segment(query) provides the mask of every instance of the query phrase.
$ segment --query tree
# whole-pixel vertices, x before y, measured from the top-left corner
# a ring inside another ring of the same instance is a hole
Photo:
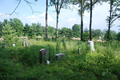
[[[72,28],[74,38],[75,37],[80,37],[80,27],[79,26],[81,25],[75,24],[74,24]]]
[[[87,8],[88,4],[86,1],[87,0],[72,0],[72,3],[76,5],[77,4],[79,4],[79,8],[80,7],[82,8],[78,10],[78,13],[81,17],[81,27],[80,25],[81,29],[81,39],[83,42],[83,16],[84,12],[88,7]]]
[[[57,15],[56,18],[57,18],[56,21],[56,39],[58,36],[58,24],[59,20],[58,22],[60,12],[61,10],[61,8],[67,8],[67,4],[71,1],[67,0],[50,0],[50,5],[53,6],[54,5],[55,6],[55,10]]]
[[[41,24],[37,23],[36,28],[36,36],[42,36],[42,29]]]
[[[48,39],[48,0],[46,0],[46,21],[45,19],[46,23],[46,39]]]
[[[85,41],[89,40],[89,32],[87,28],[84,30],[83,37],[83,41]]]
[[[108,23],[108,36],[107,37],[109,41],[110,39],[110,29],[112,26],[112,25],[114,22],[115,21],[119,18],[120,18],[120,13],[119,15],[120,7],[119,9],[120,3],[120,1],[118,0],[109,0],[110,2],[110,12],[109,10],[110,13],[107,19]]]
[[[0,23],[0,37],[1,39],[3,32],[2,34],[3,24],[1,21]]]
[[[5,43],[8,45],[9,45],[16,42],[17,40],[17,38],[15,30],[13,29],[12,28],[9,24],[5,24],[5,26],[3,26],[3,31],[2,29],[3,34],[2,38],[3,38]]]
[[[120,31],[117,35],[117,40],[120,41]]]
[[[16,30],[18,36],[22,36],[23,34],[23,23],[21,22],[22,21],[16,18],[12,18],[14,19],[10,19],[9,23],[11,27],[12,25],[12,28]]]
[[[68,29],[69,28],[63,27],[60,31],[61,38],[62,37],[65,35],[66,37]]]
[[[50,26],[48,26],[48,34],[51,36],[53,36],[55,32],[55,28]]]
[[[28,36],[29,30],[30,30],[30,26],[26,23],[23,30],[24,34],[24,36]]]
[[[108,41],[109,40],[115,40],[117,37],[117,33],[114,31],[110,31],[110,33],[108,36],[108,31],[106,31],[104,38],[104,39]],[[109,38],[107,37],[109,36]]]

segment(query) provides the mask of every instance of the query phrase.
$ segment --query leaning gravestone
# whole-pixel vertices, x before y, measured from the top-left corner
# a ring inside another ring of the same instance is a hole
[[[83,54],[81,52],[81,48],[78,48],[78,54]]]
[[[48,52],[50,52],[46,49],[41,49],[39,52],[39,58],[40,64],[44,64],[42,63],[47,64],[51,63],[50,62],[49,60],[48,62],[49,56]]]
[[[23,45],[24,47],[28,46],[27,41],[23,41]]]
[[[88,41],[88,44],[91,48],[92,52],[95,52],[94,46],[94,42],[92,41]]]
[[[55,54],[57,60],[64,59],[66,58],[66,55],[63,53],[57,53],[59,54]]]

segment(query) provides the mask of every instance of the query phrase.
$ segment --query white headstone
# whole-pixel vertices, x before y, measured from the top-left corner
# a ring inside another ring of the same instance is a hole
[[[47,64],[50,64],[50,61],[47,60]]]
[[[91,48],[92,52],[95,52],[94,43],[93,41],[88,41],[88,44]]]
[[[13,44],[13,47],[15,47],[15,44]]]
[[[78,54],[83,54],[81,52],[81,48],[78,48]]]
[[[62,36],[65,37],[65,35]]]
[[[24,47],[28,46],[27,41],[23,41],[23,45]]]

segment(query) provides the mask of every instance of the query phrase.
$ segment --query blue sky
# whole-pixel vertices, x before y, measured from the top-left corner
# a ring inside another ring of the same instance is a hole
[[[0,0],[0,21],[4,21],[2,20],[12,18],[16,18],[20,19],[23,23],[23,24],[27,23],[31,25],[31,23],[39,23],[37,22],[41,23],[42,26],[45,26],[45,8],[46,8],[45,6],[46,0],[38,0],[38,2],[34,2],[34,0],[30,0],[33,4],[31,5],[34,10],[34,11],[41,12],[39,13],[33,13],[33,15],[31,9],[27,3],[23,0],[22,1],[20,4],[20,5],[16,11],[17,14],[18,12],[18,15],[14,14],[10,16],[6,15],[3,14],[9,14],[13,11],[16,6],[18,2],[14,0]],[[105,3],[101,4],[103,5],[95,5],[94,9],[93,10],[93,16],[92,29],[99,29],[103,30],[108,28],[107,27],[106,19],[109,14],[109,4]],[[70,28],[75,24],[80,24],[80,15],[79,17],[78,13],[76,9],[70,10],[72,9],[62,9],[60,14],[59,17],[59,28],[65,27]],[[53,5],[53,7],[49,7],[48,14],[49,12],[48,19],[48,25],[55,27],[56,27],[56,13],[54,7]],[[88,28],[89,30],[89,12],[86,11],[84,14],[84,28]],[[114,24],[114,26],[110,29],[112,30],[116,30],[114,31],[118,32],[119,27],[116,26],[119,26],[119,20],[117,20]],[[77,9],[77,6],[76,7]]]

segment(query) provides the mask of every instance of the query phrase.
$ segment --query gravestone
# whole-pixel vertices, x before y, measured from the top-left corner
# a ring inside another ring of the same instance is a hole
[[[91,51],[94,52],[95,52],[94,43],[93,41],[88,41],[88,45],[91,47]]]
[[[29,45],[32,45],[32,43],[29,43]]]
[[[8,46],[4,45],[3,44],[3,48],[6,48]]]
[[[50,61],[47,60],[47,64],[50,64]]]
[[[59,54],[55,54],[57,60],[64,59],[66,58],[66,55],[63,53],[57,53]]]
[[[78,54],[83,54],[81,52],[81,48],[78,48]]]
[[[50,62],[49,60],[48,62],[49,56],[48,52],[50,52],[46,49],[41,49],[39,52],[39,58],[40,64],[44,64],[42,63],[47,64],[51,63]]]
[[[13,44],[13,47],[15,47],[15,44]]]
[[[23,41],[23,45],[24,47],[28,46],[27,41]]]

